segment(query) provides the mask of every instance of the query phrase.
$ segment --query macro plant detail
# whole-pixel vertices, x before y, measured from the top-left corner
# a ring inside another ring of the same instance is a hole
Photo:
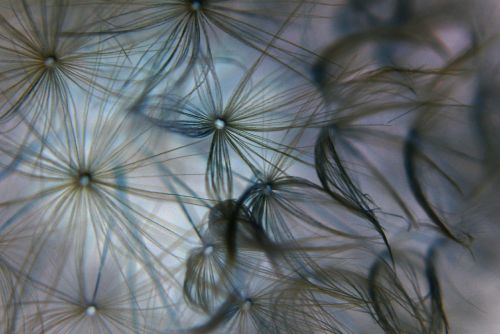
[[[494,1],[416,0],[270,0],[137,0],[2,0],[0,10],[0,334],[103,333],[188,334],[223,333],[349,333],[431,334],[446,333],[497,333],[500,329],[496,316],[499,303],[498,193],[499,183],[498,48],[499,10]]]
[[[124,66],[121,53],[114,51],[113,43],[94,38],[80,38],[70,39],[63,37],[66,32],[83,23],[85,16],[68,9],[69,2],[65,0],[37,1],[23,1],[13,2],[3,7],[0,20],[1,51],[0,70],[3,82],[0,120],[9,127],[8,121],[12,119],[16,122],[23,120],[32,123],[43,124],[47,127],[52,127],[52,118],[63,117],[69,105],[73,103],[75,92],[81,90],[107,96],[114,94],[109,83],[117,79],[120,66]],[[57,110],[52,113],[41,112],[46,109]],[[94,8],[85,8],[85,12],[91,13]]]

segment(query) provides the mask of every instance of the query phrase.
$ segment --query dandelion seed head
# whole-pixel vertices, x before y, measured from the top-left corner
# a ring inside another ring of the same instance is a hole
[[[93,305],[88,306],[85,310],[85,315],[89,317],[91,317],[95,315],[97,310],[96,311],[96,307]]]
[[[225,128],[226,124],[226,123],[223,119],[219,118],[218,118],[214,121],[214,125],[217,130],[223,130]]]

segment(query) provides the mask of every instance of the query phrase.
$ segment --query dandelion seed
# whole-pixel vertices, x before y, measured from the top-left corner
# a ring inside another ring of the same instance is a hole
[[[275,61],[283,64],[293,71],[299,72],[298,68],[290,64],[293,62],[304,61],[302,54],[314,56],[314,52],[300,46],[282,35],[289,26],[293,26],[296,21],[306,18],[312,14],[308,10],[310,6],[296,0],[285,2],[270,2],[258,7],[252,1],[234,2],[206,0],[171,0],[167,1],[151,0],[139,0],[128,6],[122,6],[115,10],[105,10],[111,13],[104,18],[109,24],[109,28],[100,30],[96,33],[119,37],[130,34],[135,46],[143,44],[152,45],[142,56],[134,75],[143,76],[145,72],[152,73],[150,87],[161,86],[167,76],[170,82],[174,77],[181,83],[185,81],[194,65],[205,64],[212,66],[219,41],[225,40],[266,54]],[[274,46],[275,40],[286,46]],[[106,8],[114,6],[111,2]],[[320,2],[314,6],[323,6]],[[87,31],[91,36],[94,31]]]
[[[259,58],[241,77],[239,81],[229,94],[223,94],[220,80],[216,71],[200,71],[195,78],[198,88],[186,96],[179,97],[174,93],[148,96],[134,108],[152,124],[168,131],[177,132],[186,136],[196,138],[211,138],[207,161],[206,180],[208,190],[218,199],[230,198],[233,190],[232,154],[236,155],[252,170],[256,170],[257,162],[264,158],[263,151],[279,153],[289,149],[271,137],[313,124],[323,117],[321,97],[310,84],[295,76],[278,71],[260,78],[256,74],[262,58]],[[259,78],[255,83],[254,77]],[[287,154],[293,155],[293,151]]]
[[[26,308],[27,320],[23,326],[30,326],[33,333],[46,332],[50,327],[50,332],[95,333],[140,333],[151,334],[160,331],[158,322],[146,321],[153,315],[168,319],[172,326],[177,324],[177,319],[171,316],[176,314],[169,309],[169,301],[164,298],[164,288],[170,284],[162,279],[162,284],[156,284],[157,277],[147,268],[147,264],[138,257],[130,256],[126,258],[110,250],[111,254],[94,241],[89,242],[88,247],[81,247],[77,244],[72,245],[63,256],[54,256],[66,241],[53,235],[53,243],[48,247],[44,247],[41,251],[51,258],[42,258],[40,262],[44,267],[30,273],[31,293],[24,297],[26,302],[38,308]],[[139,314],[148,314],[144,319]],[[155,305],[153,311],[149,305]]]
[[[101,110],[90,109],[94,96],[88,95],[89,101],[79,104],[67,117],[60,130],[44,138],[33,126],[31,134],[43,142],[34,141],[26,146],[10,174],[1,182],[8,182],[14,179],[20,184],[31,184],[23,190],[10,193],[0,200],[0,207],[15,213],[2,219],[0,225],[8,222],[22,224],[36,224],[41,236],[33,245],[34,250],[43,247],[50,235],[56,230],[66,231],[67,248],[71,243],[86,244],[91,234],[102,243],[110,243],[109,248],[124,247],[147,262],[155,260],[152,249],[162,249],[171,254],[177,251],[175,244],[181,244],[191,225],[178,223],[171,224],[158,210],[158,206],[170,206],[169,211],[183,210],[176,206],[184,197],[187,201],[181,205],[185,208],[196,202],[202,206],[207,204],[197,198],[188,187],[184,187],[184,195],[169,184],[176,179],[175,164],[164,165],[165,161],[183,160],[182,149],[176,147],[151,153],[143,150],[151,135],[149,124],[140,130],[136,123],[137,133],[131,138],[122,132],[130,121],[125,114],[119,113],[107,104],[100,105]],[[2,155],[16,157],[18,148],[15,139],[7,136],[0,139]],[[155,176],[159,177],[155,183],[148,182]],[[168,152],[180,155],[168,157]],[[41,151],[37,144],[45,146]],[[165,264],[156,264],[157,269]]]
[[[83,92],[97,96],[109,98],[117,93],[112,87],[119,79],[119,74],[127,68],[118,66],[123,60],[122,50],[110,50],[110,44],[95,36],[75,38],[67,38],[65,30],[75,29],[83,24],[92,11],[87,7],[75,6],[66,0],[35,0],[31,1],[10,1],[7,9],[3,8],[0,17],[0,75],[2,79],[0,106],[0,123],[3,131],[20,125],[27,133],[34,124],[45,127],[39,131],[43,138],[56,125],[53,123],[65,118],[78,93]]]

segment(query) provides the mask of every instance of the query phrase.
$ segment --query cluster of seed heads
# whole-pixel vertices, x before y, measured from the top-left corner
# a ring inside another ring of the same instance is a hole
[[[234,0],[0,0],[0,333],[122,333],[147,334],[258,333],[281,334],[330,333],[498,333],[495,310],[499,306],[498,289],[488,280],[500,270],[497,244],[499,208],[500,124],[500,72],[498,26],[499,9],[494,0]]]

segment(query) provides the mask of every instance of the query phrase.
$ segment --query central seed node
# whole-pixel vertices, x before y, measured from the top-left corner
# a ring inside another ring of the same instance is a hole
[[[251,308],[253,303],[251,299],[249,298],[247,298],[242,304],[241,309],[246,312],[248,312]]]
[[[192,10],[197,11],[199,11],[202,7],[202,0],[193,0],[191,4],[191,6]]]
[[[272,185],[268,183],[264,185],[263,190],[264,195],[268,196],[272,195],[273,191]]]
[[[91,317],[95,315],[97,310],[96,311],[96,307],[92,305],[88,306],[85,310],[85,315]]]
[[[79,174],[78,178],[78,182],[81,187],[86,187],[90,184],[91,180],[91,176],[90,173],[87,172],[83,172]]]
[[[51,68],[55,66],[56,62],[56,58],[53,56],[50,56],[46,57],[44,61],[44,65],[49,68]]]
[[[216,129],[221,130],[225,128],[226,124],[226,123],[223,119],[219,118],[218,118],[214,121],[214,125]]]
[[[209,256],[213,253],[214,249],[214,247],[210,245],[208,246],[206,246],[203,251],[204,256]]]

